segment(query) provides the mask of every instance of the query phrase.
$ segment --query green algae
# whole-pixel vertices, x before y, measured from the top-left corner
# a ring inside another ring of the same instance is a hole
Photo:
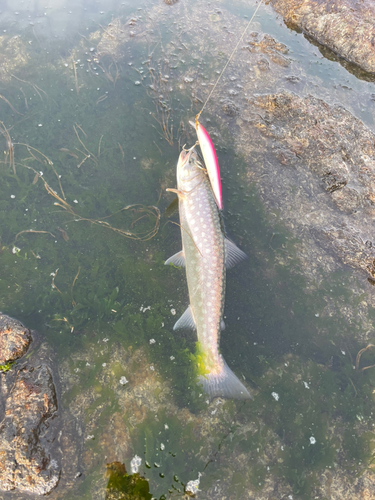
[[[5,373],[11,370],[13,365],[16,363],[14,362],[6,362],[8,363],[0,364],[0,373]]]
[[[207,360],[207,354],[203,351],[202,346],[199,342],[196,342],[195,347],[195,352],[194,354],[190,353],[190,358],[192,362],[192,364],[196,369],[197,376],[204,376],[209,373],[210,373],[210,370],[207,365],[208,365]]]
[[[109,476],[106,491],[106,500],[152,500],[153,496],[149,491],[149,485],[147,481],[137,473],[133,474],[127,474],[124,464],[117,462],[115,462],[107,465],[107,475]]]

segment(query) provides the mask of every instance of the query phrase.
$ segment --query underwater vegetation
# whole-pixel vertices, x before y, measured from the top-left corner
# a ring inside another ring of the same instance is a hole
[[[106,495],[106,500],[152,500],[152,495],[149,491],[149,483],[137,473],[133,474],[127,474],[125,465],[119,462],[114,462],[107,465],[107,471],[108,481]]]
[[[15,363],[16,362],[7,362],[9,363],[1,364],[0,365],[0,373],[4,373],[10,370]]]

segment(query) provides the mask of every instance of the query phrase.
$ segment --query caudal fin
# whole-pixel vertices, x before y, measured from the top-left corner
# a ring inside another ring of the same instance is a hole
[[[217,397],[222,397],[228,399],[252,399],[251,395],[243,384],[228,366],[222,357],[223,363],[222,370],[217,374],[209,373],[199,376],[199,384],[203,386],[204,391],[208,394],[210,399]]]

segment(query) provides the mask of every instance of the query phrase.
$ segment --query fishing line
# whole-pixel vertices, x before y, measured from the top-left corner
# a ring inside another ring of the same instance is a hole
[[[248,28],[252,22],[260,7],[264,0],[260,0],[260,2],[248,23],[241,36],[231,54],[229,58],[219,76],[214,86],[204,104],[201,110],[196,116],[196,121],[198,121],[200,116],[209,100],[214,92],[217,85],[226,69],[232,58],[237,49],[245,34]]]

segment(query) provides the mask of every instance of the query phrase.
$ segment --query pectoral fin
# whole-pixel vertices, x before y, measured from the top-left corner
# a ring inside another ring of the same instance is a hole
[[[177,267],[185,267],[185,257],[183,252],[181,249],[181,251],[175,254],[169,258],[165,261],[165,265],[168,265],[172,264]]]
[[[174,331],[183,328],[196,330],[196,326],[194,318],[192,313],[191,306],[189,305],[185,312],[175,324],[173,328]]]
[[[178,197],[175,197],[172,202],[171,202],[167,208],[164,213],[164,217],[169,218],[178,210],[178,204],[179,200]]]
[[[178,195],[178,197],[184,199],[186,198],[185,194],[177,189],[171,188],[167,188],[166,191],[171,192],[172,192]]]
[[[236,264],[242,261],[247,259],[247,255],[241,250],[231,241],[229,239],[225,238],[225,264],[227,269],[234,267]]]

